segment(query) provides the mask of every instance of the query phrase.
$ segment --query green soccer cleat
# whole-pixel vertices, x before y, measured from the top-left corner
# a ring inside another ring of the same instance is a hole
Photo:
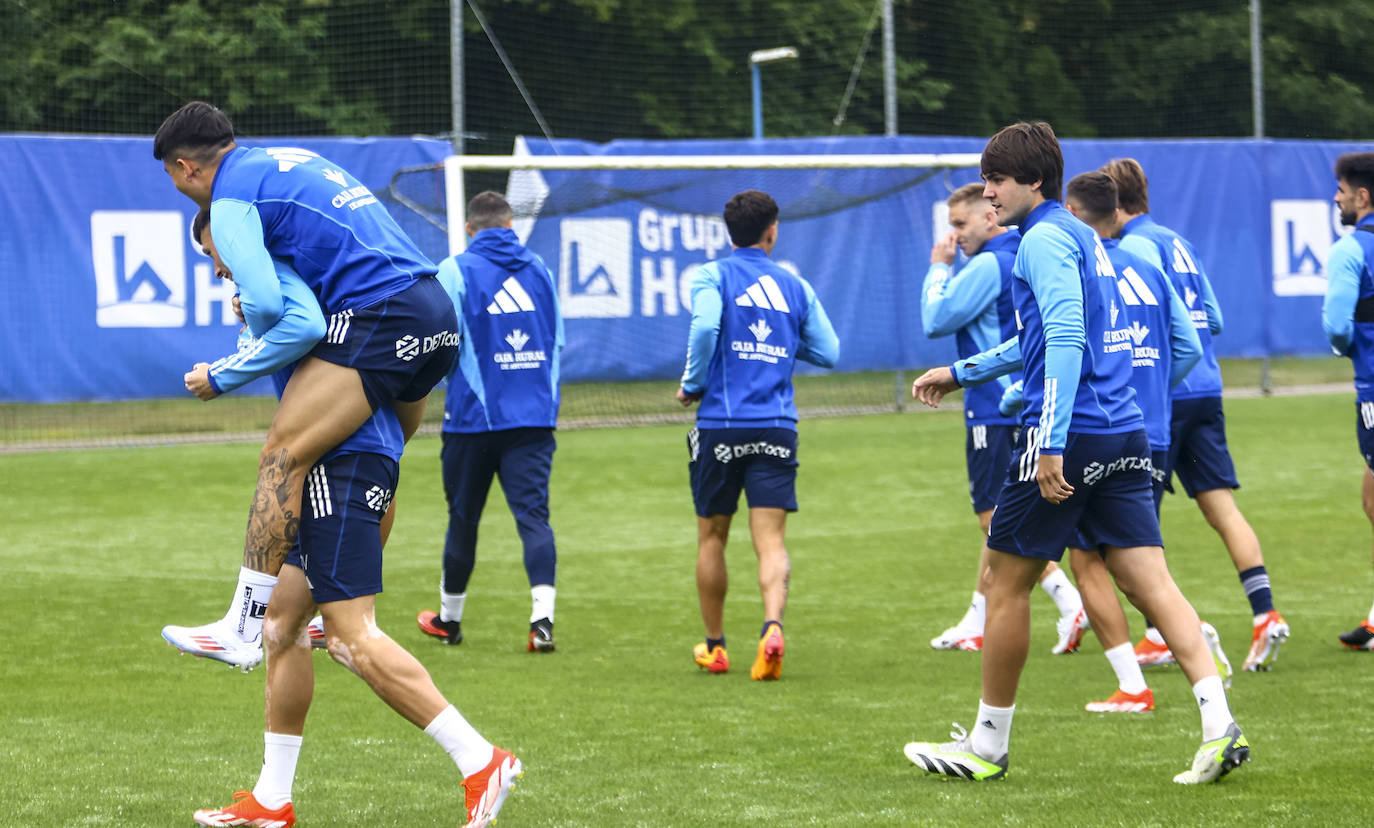
[[[1008,754],[995,761],[986,760],[973,752],[970,738],[964,728],[955,723],[956,730],[951,732],[952,742],[941,744],[918,742],[908,743],[903,750],[908,759],[927,772],[973,781],[992,781],[1004,778],[1009,765]]]
[[[1250,758],[1250,749],[1247,739],[1236,723],[1232,722],[1222,737],[1203,744],[1195,754],[1191,768],[1175,776],[1173,782],[1180,784],[1199,784],[1217,780]]]

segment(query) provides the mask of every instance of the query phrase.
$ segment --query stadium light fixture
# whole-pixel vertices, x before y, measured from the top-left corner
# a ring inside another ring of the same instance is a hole
[[[763,138],[762,98],[761,94],[760,65],[799,58],[798,50],[794,47],[789,46],[753,51],[749,56],[751,75],[753,127],[753,138],[758,139]]]

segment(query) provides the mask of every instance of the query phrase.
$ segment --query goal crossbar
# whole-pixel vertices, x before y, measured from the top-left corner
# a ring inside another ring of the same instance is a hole
[[[485,155],[455,155],[447,157],[443,162],[450,253],[459,253],[466,247],[464,173],[469,170],[497,171],[528,170],[617,170],[621,169],[678,170],[842,169],[883,169],[912,168],[945,169],[977,167],[982,159],[979,153],[889,153],[883,154],[706,155]]]

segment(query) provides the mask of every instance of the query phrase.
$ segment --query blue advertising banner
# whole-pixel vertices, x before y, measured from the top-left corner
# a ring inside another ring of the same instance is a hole
[[[520,214],[515,229],[547,261],[558,280],[567,333],[562,372],[565,381],[674,379],[681,373],[690,311],[688,292],[693,268],[731,252],[720,210],[731,194],[750,187],[769,191],[780,204],[782,225],[775,259],[812,281],[843,342],[839,370],[917,368],[943,363],[954,355],[951,339],[928,340],[921,333],[919,292],[933,242],[944,229],[944,198],[953,188],[978,178],[976,170],[805,170],[769,171],[517,171],[508,180],[508,194]],[[27,135],[0,136],[0,402],[35,402],[184,396],[181,376],[195,362],[212,360],[233,350],[237,324],[229,308],[232,286],[218,283],[188,232],[195,205],[176,192],[151,151],[151,138]],[[1189,238],[1199,250],[1226,320],[1216,344],[1222,357],[1328,353],[1319,321],[1330,245],[1344,233],[1331,202],[1335,157],[1370,146],[1338,142],[1195,140],[1124,141],[1065,140],[1066,178],[1124,155],[1138,159],[1150,178],[1152,216]],[[978,153],[985,139],[949,137],[852,137],[778,140],[557,142],[558,154],[635,155],[925,153]],[[245,144],[305,147],[339,163],[380,194],[400,169],[438,164],[451,150],[446,142],[422,138],[336,139],[276,138]],[[447,253],[444,232],[392,200],[387,205],[432,258]],[[521,141],[518,148],[536,155],[553,154],[547,141]],[[264,382],[247,390],[269,394]],[[443,192],[437,171],[430,187]]]

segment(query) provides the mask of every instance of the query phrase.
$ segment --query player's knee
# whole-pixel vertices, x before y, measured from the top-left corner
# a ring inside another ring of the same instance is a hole
[[[273,613],[270,609],[263,620],[262,634],[263,646],[269,656],[275,652],[282,652],[292,647],[310,646],[305,623],[284,613]]]

